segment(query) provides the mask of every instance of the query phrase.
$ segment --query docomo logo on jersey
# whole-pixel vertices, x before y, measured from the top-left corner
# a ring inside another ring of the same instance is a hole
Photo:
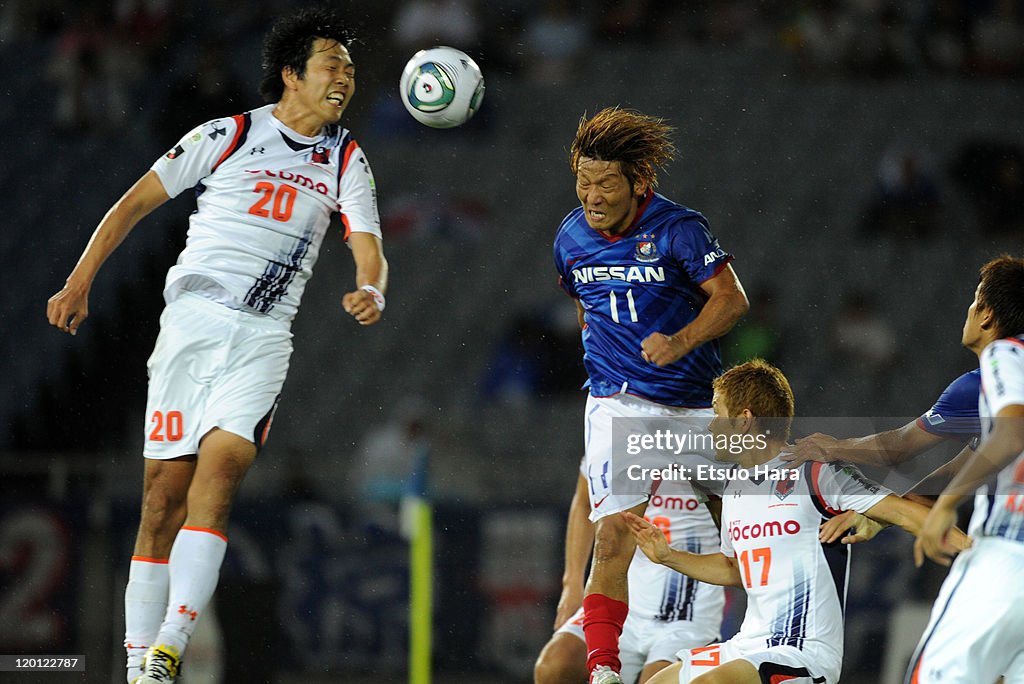
[[[745,525],[738,521],[730,521],[728,527],[729,536],[734,541],[767,537],[798,534],[801,530],[800,523],[792,519],[783,522],[777,521],[749,524]]]
[[[286,171],[254,170],[246,170],[247,173],[254,174],[263,174],[269,177],[278,179],[285,181],[310,189],[312,189],[324,195],[328,195],[329,191],[327,186],[321,182],[314,183],[312,179],[302,175]]]
[[[678,510],[694,511],[700,506],[699,501],[693,497],[671,496],[663,496],[655,494],[649,499],[649,506],[671,511]]]

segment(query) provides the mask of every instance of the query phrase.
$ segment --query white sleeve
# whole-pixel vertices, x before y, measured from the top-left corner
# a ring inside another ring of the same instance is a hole
[[[381,237],[381,233],[374,177],[365,155],[354,139],[343,152],[344,156],[337,206],[347,233],[354,232],[365,232]]]
[[[722,523],[720,531],[720,552],[725,556],[729,558],[734,558],[736,554],[735,553],[730,536],[730,528],[725,522],[726,517],[723,509],[722,519]]]
[[[888,489],[868,479],[852,464],[841,462],[833,462],[811,470],[812,476],[815,480],[812,484],[813,494],[819,496],[828,507],[836,511],[854,510],[862,514],[893,492]]]
[[[203,179],[211,174],[213,170],[235,143],[242,116],[214,120],[203,124],[188,133],[173,147],[150,167],[158,176],[168,195],[173,198],[182,192],[194,187]]]
[[[999,412],[1008,406],[1015,405],[1024,405],[1024,343],[1014,339],[995,340],[985,348],[981,357],[982,389],[992,417],[998,416]]]

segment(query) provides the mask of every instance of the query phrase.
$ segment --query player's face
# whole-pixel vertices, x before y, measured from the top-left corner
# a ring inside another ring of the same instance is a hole
[[[718,448],[719,445],[728,444],[729,436],[735,433],[734,421],[730,418],[725,400],[721,393],[717,391],[713,393],[712,407],[714,415],[709,424],[709,432],[713,435],[716,448],[715,458],[717,461],[736,462],[736,454],[731,454],[727,448]]]
[[[577,195],[584,210],[587,223],[592,228],[605,234],[614,236],[622,233],[632,223],[639,206],[638,193],[623,173],[618,161],[609,162],[585,157],[580,159],[577,173],[576,188]]]
[[[307,61],[304,77],[297,82],[298,96],[300,102],[309,113],[325,124],[338,122],[355,92],[355,68],[346,47],[332,40],[317,38],[313,44],[311,56]]]
[[[978,306],[978,290],[980,290],[980,283],[976,290],[974,299],[968,309],[967,314],[962,333],[962,344],[969,349],[974,349],[977,345],[982,336],[982,326],[983,315]]]

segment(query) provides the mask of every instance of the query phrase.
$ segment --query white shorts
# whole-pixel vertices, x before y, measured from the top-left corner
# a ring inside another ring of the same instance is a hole
[[[785,684],[836,684],[838,679],[827,678],[822,673],[822,669],[810,654],[792,646],[765,647],[761,641],[757,646],[741,645],[732,639],[722,643],[681,652],[677,655],[683,664],[679,672],[679,684],[688,684],[695,678],[731,661],[742,659],[751,663],[757,670],[763,683],[785,682]],[[837,678],[840,664],[836,662],[834,668]]]
[[[979,537],[974,540],[974,545],[955,560],[934,604],[930,620],[910,664],[907,680],[922,684],[988,684],[1004,674],[1006,684],[1024,684],[1024,584],[1021,580],[1021,569],[1024,565],[1024,544],[999,538]]]
[[[589,483],[591,510],[590,519],[594,522],[609,515],[632,508],[647,501],[660,482],[649,475],[650,470],[662,470],[679,465],[681,474],[696,472],[698,464],[714,464],[714,454],[712,449],[670,448],[666,450],[644,449],[633,455],[626,450],[628,435],[649,435],[659,430],[668,429],[683,436],[688,433],[706,435],[708,422],[714,415],[712,409],[692,409],[661,405],[630,395],[620,394],[609,397],[588,396],[585,414],[585,455],[584,474]]]
[[[625,622],[619,642],[621,669],[620,673],[624,682],[631,684],[636,681],[646,665],[658,661],[675,662],[679,651],[702,646],[717,638],[718,631],[688,620],[680,620],[668,622],[637,617],[631,613]],[[583,621],[583,611],[581,607],[556,633],[572,634],[584,642]]]
[[[161,328],[154,350],[147,364],[149,379],[145,434],[144,457],[155,459],[168,459],[197,453],[201,438],[215,427],[238,435],[261,447],[265,441],[286,375],[292,350],[289,324],[263,315],[230,309],[192,293],[183,293],[166,307],[160,318]]]

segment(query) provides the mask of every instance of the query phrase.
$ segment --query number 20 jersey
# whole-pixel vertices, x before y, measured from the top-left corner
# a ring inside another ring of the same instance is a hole
[[[229,307],[259,312],[289,323],[294,318],[305,286],[311,274],[333,212],[340,212],[347,236],[351,231],[381,235],[374,179],[364,153],[345,128],[328,124],[316,137],[301,136],[272,115],[275,105],[268,105],[237,116],[210,121],[194,129],[152,166],[170,198],[192,187],[197,192],[197,211],[192,214],[185,248],[168,273],[163,294],[169,303],[183,290],[199,291]]]
[[[711,406],[711,381],[722,372],[718,340],[700,346],[676,362],[660,368],[641,359],[641,342],[652,333],[673,334],[697,318],[707,299],[700,285],[720,272],[733,258],[720,248],[703,215],[650,191],[638,208],[635,220],[620,236],[609,238],[588,226],[582,208],[575,209],[562,222],[554,242],[554,259],[562,287],[584,307],[586,327],[583,332],[584,360],[592,395],[600,397],[626,392],[663,405],[702,408]]]

